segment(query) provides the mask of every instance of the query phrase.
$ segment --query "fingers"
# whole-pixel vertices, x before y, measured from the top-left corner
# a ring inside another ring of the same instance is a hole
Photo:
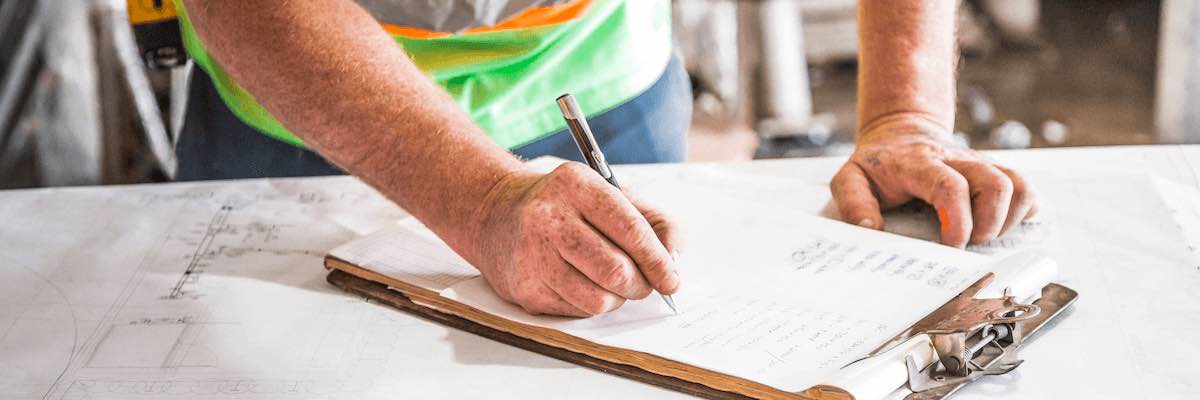
[[[625,299],[620,296],[601,287],[580,272],[576,267],[569,264],[564,260],[560,266],[555,272],[543,277],[544,282],[562,299],[578,310],[583,311],[588,316],[598,315],[616,309],[624,303]]]
[[[682,236],[679,229],[674,221],[666,214],[657,208],[646,202],[627,189],[623,189],[624,194],[635,207],[645,218],[655,232],[660,241],[671,256],[672,260],[677,262],[680,254],[684,247]]]
[[[977,244],[993,239],[999,235],[1010,212],[1010,203],[1012,199],[1014,190],[1012,180],[1002,171],[989,163],[976,160],[947,160],[947,164],[962,174],[968,183],[971,202],[971,211],[973,219],[973,227],[970,237],[970,243]]]
[[[532,292],[520,298],[513,299],[515,303],[519,305],[528,313],[537,315],[538,314],[577,317],[588,317],[595,314],[590,314],[574,306],[568,302],[555,291],[541,282],[536,282],[537,287],[529,290]]]
[[[586,169],[580,172],[588,175],[587,179],[597,182],[585,188],[590,190],[579,190],[572,193],[575,205],[582,213],[586,221],[621,249],[633,260],[642,274],[654,289],[663,294],[672,294],[678,289],[679,281],[673,261],[667,250],[650,224],[620,191],[605,182],[594,173]]]
[[[1021,175],[1010,169],[1001,166],[997,166],[1001,171],[1007,175],[1012,182],[1013,189],[1010,203],[1009,212],[1003,227],[1000,233],[1002,235],[1012,227],[1036,214],[1036,201],[1034,192],[1032,186],[1027,183]]]
[[[631,259],[620,249],[593,228],[580,219],[561,228],[561,234],[557,237],[559,253],[566,263],[572,265],[576,275],[582,273],[581,277],[585,277],[600,288],[628,299],[643,299],[651,293],[651,287]],[[586,311],[590,309],[580,307]],[[577,302],[571,302],[579,306]]]
[[[847,162],[832,179],[830,185],[832,196],[843,221],[852,224],[874,229],[883,229],[883,222],[879,203],[871,189],[870,181],[863,170],[856,164],[852,162]]]
[[[969,189],[969,184],[966,178],[953,168],[939,161],[932,161],[913,170],[912,174],[907,174],[905,179],[912,179],[909,183],[909,192],[935,207],[941,226],[941,240],[943,244],[960,248],[965,246],[969,239],[973,226]]]
[[[941,241],[949,246],[962,247],[969,243],[981,243],[992,239],[1036,213],[1037,207],[1030,187],[1018,174],[998,166],[983,156],[968,149],[957,149],[919,128],[914,135],[901,134],[914,127],[901,126],[896,135],[881,135],[868,142],[860,143],[850,161],[839,170],[830,184],[835,203],[844,221],[855,224],[871,225],[882,218],[878,217],[881,208],[890,208],[917,197],[936,208],[941,225]]]
[[[596,207],[584,210],[584,218],[626,253],[636,264],[640,272],[654,289],[663,294],[672,294],[678,290],[679,280],[672,257],[654,229],[638,210],[634,207],[618,192],[619,199],[612,199],[600,202]]]

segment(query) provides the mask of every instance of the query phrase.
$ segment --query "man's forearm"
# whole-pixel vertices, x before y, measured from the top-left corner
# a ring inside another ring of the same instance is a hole
[[[858,131],[861,135],[875,125],[896,116],[911,115],[920,116],[948,131],[953,129],[955,97],[955,40],[954,35],[956,0],[860,0],[858,9],[859,33]]]
[[[312,0],[288,2],[285,6],[270,0],[186,0],[185,7],[191,21],[211,56],[289,130],[304,140],[306,144],[343,169],[358,176],[422,220],[452,245],[474,240],[467,226],[490,189],[505,175],[520,168],[520,162],[497,145],[437,86],[420,72],[401,49],[368,13],[349,0]]]

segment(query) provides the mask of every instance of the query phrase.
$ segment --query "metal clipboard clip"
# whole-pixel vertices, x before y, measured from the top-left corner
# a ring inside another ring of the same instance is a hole
[[[929,336],[935,355],[933,363],[921,366],[911,354],[905,358],[908,375],[908,387],[912,392],[905,400],[924,400],[945,399],[966,385],[984,376],[1005,374],[1017,368],[1023,361],[1017,357],[1018,351],[1026,340],[1059,315],[1077,299],[1078,293],[1074,290],[1055,283],[1046,284],[1041,290],[1040,297],[1028,304],[1016,301],[1008,287],[999,298],[976,298],[995,278],[994,273],[988,273],[941,307],[868,354],[867,358],[880,354],[913,337],[924,334]]]

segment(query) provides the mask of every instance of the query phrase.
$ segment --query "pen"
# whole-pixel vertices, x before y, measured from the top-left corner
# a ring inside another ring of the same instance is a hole
[[[574,98],[569,94],[564,94],[555,100],[562,112],[572,136],[587,164],[613,186],[620,189],[620,187],[596,141],[585,118]],[[679,314],[674,301],[670,295],[659,293],[661,297],[674,313]]]

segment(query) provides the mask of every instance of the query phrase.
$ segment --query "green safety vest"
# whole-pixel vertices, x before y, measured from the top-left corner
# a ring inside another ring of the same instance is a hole
[[[386,7],[372,7],[369,0],[357,0],[376,17],[422,71],[451,95],[457,104],[500,145],[511,150],[566,128],[554,99],[564,93],[573,93],[585,114],[594,115],[617,106],[649,88],[663,72],[671,54],[670,0],[575,0],[571,1],[521,0],[442,0],[445,9],[423,16],[428,21],[388,21]],[[269,113],[254,97],[233,80],[207,52],[190,23],[182,0],[176,0],[185,48],[199,66],[208,73],[227,107],[243,121],[266,135],[301,147],[304,143]],[[484,18],[459,18],[462,10],[478,11],[486,7]],[[427,0],[406,0],[413,4],[439,5]]]

